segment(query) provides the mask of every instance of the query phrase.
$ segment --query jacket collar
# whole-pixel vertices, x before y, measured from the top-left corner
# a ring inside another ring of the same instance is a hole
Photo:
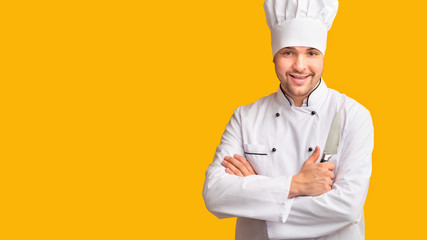
[[[303,106],[301,107],[306,107],[316,109],[321,105],[326,97],[327,91],[327,87],[325,83],[321,77],[319,85],[315,88],[303,102]],[[276,94],[276,99],[280,105],[283,105],[290,108],[295,107],[293,101],[290,97],[286,96],[279,85],[279,89],[277,93]]]

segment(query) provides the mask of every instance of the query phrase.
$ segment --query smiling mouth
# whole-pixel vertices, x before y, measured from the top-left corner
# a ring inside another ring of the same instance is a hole
[[[311,75],[299,75],[289,74],[291,77],[296,79],[303,80],[309,77]]]

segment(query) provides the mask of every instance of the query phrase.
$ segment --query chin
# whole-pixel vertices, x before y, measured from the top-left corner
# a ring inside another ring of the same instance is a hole
[[[303,86],[305,87],[295,88],[291,88],[290,91],[291,89],[290,93],[291,93],[295,96],[301,97],[307,95],[310,91],[309,87],[307,86]]]

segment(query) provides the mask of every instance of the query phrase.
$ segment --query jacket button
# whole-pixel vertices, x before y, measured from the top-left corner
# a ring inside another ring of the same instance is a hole
[[[279,117],[280,115],[280,113],[276,113],[276,117]]]
[[[317,112],[313,111],[312,110],[311,115],[315,115],[316,113]]]
[[[275,152],[276,150],[276,148],[272,148],[272,151]]]
[[[310,152],[313,150],[312,147],[309,147],[308,150]]]

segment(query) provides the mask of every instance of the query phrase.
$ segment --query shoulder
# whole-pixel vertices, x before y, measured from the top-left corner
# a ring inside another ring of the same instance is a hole
[[[328,91],[332,101],[336,102],[338,103],[338,107],[342,109],[346,115],[357,117],[357,116],[367,118],[367,117],[371,118],[370,111],[365,107],[354,99],[348,96],[333,89],[328,89]]]
[[[332,89],[328,89],[332,99],[330,100],[335,100],[338,104],[338,108],[342,110],[342,114],[344,127],[344,130],[347,134],[350,133],[354,135],[360,134],[364,132],[367,133],[373,132],[373,123],[371,115],[369,110],[361,104],[354,99],[344,94]]]
[[[259,99],[255,102],[250,104],[241,106],[235,110],[235,113],[237,113],[240,115],[246,115],[259,114],[259,113],[267,111],[274,103],[275,105],[275,100],[277,92],[273,93],[270,94],[270,95],[263,97]]]

